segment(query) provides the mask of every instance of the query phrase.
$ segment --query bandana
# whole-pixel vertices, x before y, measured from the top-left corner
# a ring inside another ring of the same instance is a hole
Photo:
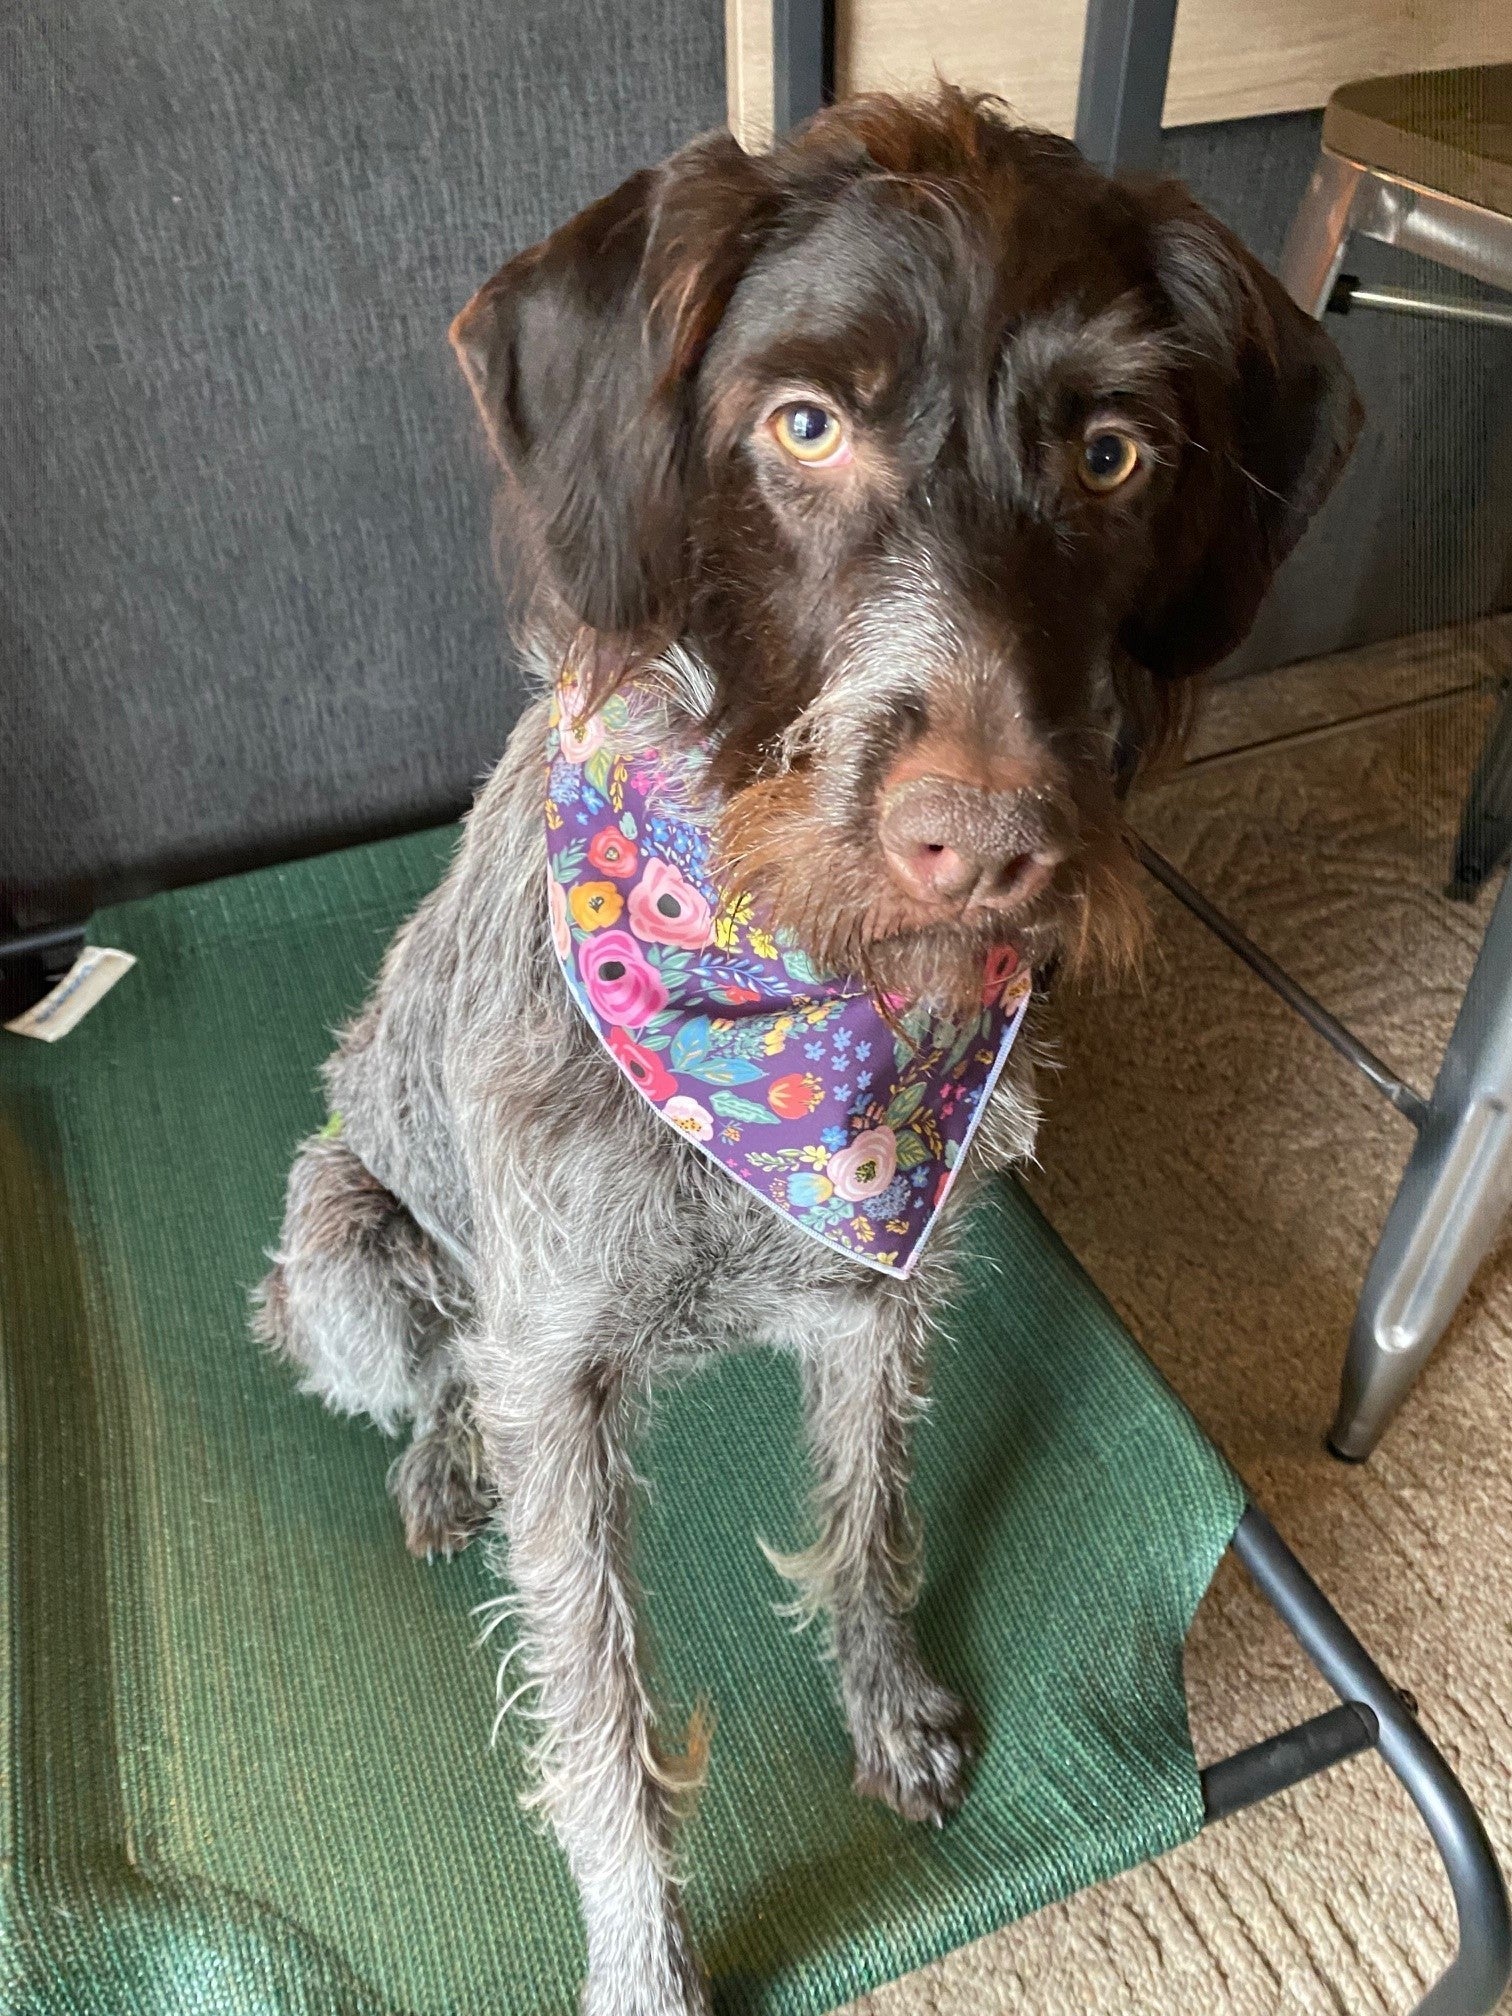
[[[707,748],[669,734],[662,702],[645,682],[631,682],[584,723],[578,721],[569,684],[554,695],[548,744],[548,890],[553,943],[574,1002],[620,1068],[665,1122],[791,1222],[854,1260],[901,1277],[913,1271],[1025,1016],[1031,981],[1011,946],[994,950],[985,963],[980,1007],[960,1019],[891,998],[883,1005],[858,980],[819,973],[788,937],[761,928],[748,895],[718,886],[713,865]]]

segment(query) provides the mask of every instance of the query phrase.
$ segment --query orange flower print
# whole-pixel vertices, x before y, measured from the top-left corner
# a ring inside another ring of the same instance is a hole
[[[623,912],[624,898],[610,881],[591,881],[577,885],[570,891],[568,901],[572,916],[582,929],[590,932],[616,924]]]
[[[766,1091],[767,1102],[780,1118],[792,1120],[807,1116],[821,1103],[825,1095],[823,1082],[813,1074],[793,1072],[775,1080]]]

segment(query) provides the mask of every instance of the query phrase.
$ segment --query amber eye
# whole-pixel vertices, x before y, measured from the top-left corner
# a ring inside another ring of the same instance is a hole
[[[1127,482],[1140,465],[1140,451],[1137,442],[1127,434],[1109,429],[1102,429],[1088,436],[1083,444],[1077,472],[1082,485],[1095,494],[1107,494]]]
[[[826,463],[839,458],[846,445],[844,431],[837,416],[825,407],[809,401],[798,401],[780,408],[772,417],[771,427],[778,444],[792,457],[811,466]]]

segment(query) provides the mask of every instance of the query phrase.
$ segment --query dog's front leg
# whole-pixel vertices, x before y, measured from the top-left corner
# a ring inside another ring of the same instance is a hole
[[[626,1452],[627,1411],[619,1374],[587,1358],[559,1374],[533,1359],[501,1393],[497,1366],[477,1406],[495,1475],[503,1480],[502,1522],[519,1626],[519,1650],[511,1659],[510,1686],[528,1684],[531,1714],[539,1719],[540,1799],[548,1811],[579,1886],[590,1963],[583,1999],[584,2016],[696,2016],[707,2010],[706,1992],[669,1873],[670,1823],[678,1773],[656,1754],[649,1701],[637,1666],[634,1622],[623,1563],[632,1475]]]
[[[911,1428],[924,1399],[927,1333],[920,1302],[905,1283],[869,1286],[824,1311],[802,1341],[805,1394],[820,1535],[808,1552],[777,1564],[801,1586],[805,1609],[828,1611],[843,1703],[855,1749],[857,1790],[885,1801],[907,1818],[940,1822],[962,1799],[970,1717],[956,1697],[932,1679],[921,1663],[908,1614],[916,1592],[921,1545],[906,1499],[911,1466]]]

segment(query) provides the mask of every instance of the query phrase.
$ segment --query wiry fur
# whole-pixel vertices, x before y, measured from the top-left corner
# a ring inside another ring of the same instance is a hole
[[[861,1784],[916,1817],[940,1818],[962,1793],[963,1711],[919,1666],[905,1614],[913,1590],[906,1504],[909,1429],[922,1395],[929,1331],[950,1283],[953,1226],[942,1227],[911,1280],[872,1274],[803,1235],[685,1145],[626,1081],[571,1004],[546,933],[543,703],[525,714],[473,811],[449,877],[395,941],[373,1002],[345,1033],[326,1074],[341,1139],[312,1139],[295,1162],[282,1244],[261,1294],[261,1333],[300,1367],[303,1384],[346,1412],[365,1404],[385,1428],[412,1417],[416,1437],[396,1476],[401,1491],[449,1393],[465,1390],[512,1585],[509,1608],[521,1631],[508,1679],[535,1720],[539,1791],[580,1884],[590,1944],[589,2009],[623,2016],[704,2006],[673,1883],[670,1828],[683,1762],[662,1742],[640,1666],[624,1555],[635,1480],[628,1455],[635,1412],[653,1385],[754,1337],[796,1354],[808,1394],[819,1539],[790,1569],[811,1601],[831,1614],[838,1674]],[[1034,1132],[1033,1094],[1022,1066],[1010,1071],[956,1188],[967,1194],[987,1165],[1028,1151]],[[448,1325],[434,1320],[441,1303],[468,1314]]]
[[[627,184],[487,282],[452,332],[504,468],[516,542],[534,563],[524,631],[543,688],[567,659],[597,699],[635,667],[662,693],[665,733],[712,739],[724,867],[817,957],[909,994],[976,1001],[986,949],[1014,936],[1033,957],[1127,957],[1140,932],[1111,775],[1119,714],[1159,726],[1177,714],[1169,678],[1227,649],[1348,446],[1348,391],[1326,344],[1180,191],[1115,191],[1057,140],[1013,131],[989,109],[948,92],[931,106],[873,100],[828,112],[771,156],[753,160],[718,135]],[[1027,1042],[1016,1046],[913,1276],[883,1276],[810,1238],[699,1154],[634,1090],[573,1006],[548,935],[543,696],[526,711],[468,820],[449,874],[393,941],[375,990],[325,1068],[340,1134],[301,1147],[256,1328],[331,1406],[413,1434],[390,1476],[412,1550],[447,1553],[489,1522],[509,1584],[486,1628],[514,1627],[499,1675],[499,1713],[525,1717],[543,1805],[576,1877],[587,1931],[589,2016],[690,2016],[708,2005],[673,1879],[675,1803],[703,1767],[707,1729],[668,1742],[642,1670],[626,1563],[635,1421],[656,1384],[755,1338],[792,1353],[801,1369],[814,1474],[813,1545],[775,1564],[795,1583],[799,1618],[824,1616],[860,1789],[937,1824],[962,1797],[971,1736],[968,1711],[922,1669],[908,1619],[922,1560],[907,1501],[911,1443],[963,1216],[984,1173],[1030,1154],[1037,1119]],[[1050,865],[1026,902],[946,915],[889,883],[877,860],[883,786],[939,762],[974,820]],[[1153,446],[1143,495],[1097,510],[1066,484],[1065,415],[1104,393],[1127,400]],[[776,462],[764,426],[774,391],[797,380],[852,414],[854,471],[823,493]]]

